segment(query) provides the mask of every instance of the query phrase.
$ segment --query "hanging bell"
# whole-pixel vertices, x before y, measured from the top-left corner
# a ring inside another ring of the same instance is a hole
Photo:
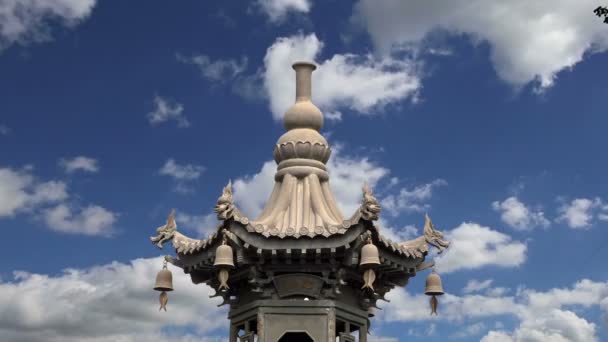
[[[366,268],[372,268],[380,265],[380,262],[378,249],[372,242],[371,238],[369,238],[366,244],[363,246],[361,251],[360,266]]]
[[[434,269],[429,275],[426,280],[425,293],[426,295],[431,296],[430,303],[431,311],[431,315],[437,315],[438,300],[436,296],[439,296],[444,294],[442,283],[440,276],[436,273]]]
[[[214,266],[219,268],[218,279],[220,283],[219,290],[228,290],[229,269],[234,267],[233,253],[232,248],[228,245],[226,239],[225,235],[221,245],[217,247],[215,259]]]
[[[172,277],[172,273],[167,268],[167,264],[166,259],[163,264],[163,268],[159,271],[156,278],[156,282],[154,288],[157,291],[162,291],[159,297],[160,305],[159,311],[165,309],[163,310],[167,311],[166,306],[168,299],[167,291],[173,291]]]
[[[231,247],[227,244],[225,240],[224,240],[221,245],[217,247],[215,256],[214,267],[227,267],[231,268],[234,267],[233,252]]]
[[[173,291],[172,276],[172,272],[167,269],[166,260],[165,262],[162,269],[158,272],[156,279],[156,284],[155,282],[154,290],[159,291]]]

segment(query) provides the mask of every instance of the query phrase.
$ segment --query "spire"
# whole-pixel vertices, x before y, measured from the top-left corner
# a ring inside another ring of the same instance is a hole
[[[329,176],[325,165],[331,155],[331,150],[325,138],[319,133],[323,123],[323,114],[312,102],[312,73],[317,67],[311,62],[297,62],[292,65],[296,75],[296,102],[285,112],[284,125],[287,131],[278,140],[273,153],[274,158],[278,165],[275,177],[275,187],[264,209],[258,218],[250,223],[256,231],[267,236],[292,237],[297,238],[303,236],[313,237],[319,235],[328,236],[345,232],[350,223],[346,224],[329,187]]]
[[[312,73],[316,68],[315,64],[308,62],[295,62],[292,66],[296,73],[296,103],[290,107],[285,114],[284,119],[284,125],[287,130],[302,128],[314,129],[318,132],[323,125],[323,113],[311,102],[312,98]]]
[[[303,101],[311,101],[312,97],[312,87],[311,82],[312,72],[317,69],[313,63],[301,61],[293,64],[292,67],[296,72],[296,102]]]

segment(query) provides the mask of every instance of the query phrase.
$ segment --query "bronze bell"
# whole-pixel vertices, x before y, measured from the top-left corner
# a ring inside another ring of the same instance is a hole
[[[430,296],[435,295],[443,295],[444,293],[442,286],[442,282],[440,276],[434,271],[430,273],[426,280],[425,294]]]
[[[372,242],[371,238],[369,238],[366,244],[362,248],[361,252],[360,265],[361,267],[370,268],[380,265],[380,262],[378,249]]]
[[[223,245],[218,246],[216,250],[214,265],[216,267],[230,267],[230,268],[234,267],[233,252],[231,247],[228,244],[227,245],[225,239],[222,244]]]
[[[165,264],[163,268],[163,269],[160,270],[157,275],[154,290],[159,291],[173,291],[172,277],[172,273],[167,268]]]
[[[159,311],[165,309],[163,310],[167,311],[166,306],[168,302],[168,298],[167,291],[173,291],[172,277],[172,273],[167,269],[167,262],[165,259],[163,263],[163,268],[159,271],[156,278],[156,282],[154,288],[157,291],[161,291],[159,298],[160,306]]]
[[[437,311],[438,305],[438,300],[436,296],[444,295],[441,279],[434,269],[433,269],[432,273],[427,277],[426,281],[425,294],[431,296],[430,303],[431,311],[431,315],[438,315]]]

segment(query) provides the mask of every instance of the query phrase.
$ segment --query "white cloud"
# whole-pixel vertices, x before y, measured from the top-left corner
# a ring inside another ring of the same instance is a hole
[[[274,176],[276,172],[276,163],[273,161],[268,161],[263,164],[261,171],[256,174],[238,178],[233,182],[234,194],[234,198],[239,209],[244,214],[250,217],[256,217],[261,211],[269,198],[275,182],[274,180]]]
[[[75,171],[82,170],[80,171],[90,172],[94,173],[99,171],[98,162],[97,160],[89,157],[83,156],[78,156],[71,159],[61,159],[60,164],[64,169],[67,173],[71,173]]]
[[[481,322],[478,322],[467,326],[461,330],[452,335],[457,338],[461,338],[479,335],[483,332],[486,328],[485,324]]]
[[[189,277],[176,267],[168,266],[173,273],[174,291],[169,293],[168,312],[158,312],[158,293],[152,290],[156,274],[163,264],[161,258],[148,259],[137,259],[125,264],[116,262],[84,269],[68,269],[56,276],[19,271],[14,273],[15,280],[0,283],[0,305],[7,310],[0,310],[0,335],[4,341],[16,342],[37,341],[61,342],[92,341],[98,342],[193,341],[227,341],[223,338],[207,336],[218,328],[227,329],[228,325],[224,309],[217,309],[218,299],[207,298],[213,292],[207,285],[193,285]]]
[[[73,234],[77,234],[103,236],[110,236],[112,233],[112,226],[115,222],[118,215],[98,205],[90,205],[81,209],[79,212],[74,212],[67,204],[60,204],[52,208],[46,209],[43,212],[44,219],[47,225],[52,229],[61,232]]]
[[[378,59],[371,55],[336,54],[332,58],[318,62],[318,69],[313,74],[313,99],[315,104],[325,111],[334,113],[341,108],[349,109],[364,114],[373,114],[387,104],[415,97],[420,84],[416,71],[416,65],[409,61],[398,61],[388,57]],[[285,112],[295,102],[295,73],[289,71],[293,62],[301,60],[313,60],[320,55],[323,44],[314,34],[278,38],[268,49],[264,59],[265,69],[263,73],[264,86],[267,92],[273,117],[278,120],[282,118]]]
[[[287,16],[290,12],[301,13],[309,13],[312,5],[310,0],[257,0],[256,4],[263,13],[268,16],[269,20],[274,23],[282,22]]]
[[[90,14],[96,2],[96,0],[3,0],[0,6],[0,51],[15,43],[23,45],[32,42],[39,42],[51,40],[51,23],[58,23],[64,26],[71,27],[76,25],[86,19]]]
[[[464,293],[469,293],[478,292],[482,290],[484,290],[490,287],[493,281],[492,279],[488,279],[483,281],[481,281],[474,279],[470,279],[467,283],[464,289],[463,290]]]
[[[518,87],[537,80],[538,89],[544,89],[553,85],[558,72],[572,68],[590,53],[605,51],[608,47],[608,38],[605,33],[605,27],[592,17],[591,10],[598,5],[593,0],[571,1],[567,0],[551,1],[538,1],[516,0],[505,2],[494,2],[482,0],[458,0],[447,3],[441,0],[417,1],[392,0],[379,2],[371,0],[361,0],[356,6],[353,20],[366,28],[378,50],[386,54],[405,48],[420,47],[431,32],[444,31],[454,35],[467,34],[476,45],[480,42],[488,43],[490,50],[490,57],[499,77],[505,81]]]
[[[205,238],[209,235],[217,231],[217,227],[219,222],[215,213],[210,213],[206,215],[193,215],[178,211],[176,215],[176,220],[179,226],[178,229],[181,229],[182,225],[187,229],[192,230],[197,232],[201,238]]]
[[[31,169],[15,170],[8,168],[0,168],[0,217],[12,217],[19,213],[29,213],[36,219],[41,218],[49,228],[58,231],[77,234],[107,236],[112,232],[111,227],[117,218],[116,214],[100,206],[91,204],[74,212],[73,208],[77,206],[73,203],[68,203],[69,196],[65,182],[50,180],[43,183],[31,174]]]
[[[178,61],[197,66],[202,76],[207,79],[213,81],[223,81],[227,82],[230,81],[243,72],[247,67],[248,62],[247,57],[242,57],[240,62],[233,59],[228,59],[224,60],[220,59],[213,61],[206,55],[197,55],[189,57],[178,54],[177,57]]]
[[[492,331],[481,340],[488,342],[515,341],[540,342],[548,341],[557,342],[592,342],[597,341],[595,324],[588,321],[578,316],[572,311],[554,309],[547,313],[543,313],[528,320],[523,321],[519,327],[510,335],[503,332]]]
[[[446,237],[451,243],[450,247],[444,254],[437,258],[437,269],[445,273],[465,269],[474,269],[487,266],[512,267],[519,266],[526,260],[527,245],[519,241],[513,241],[510,236],[476,223],[463,223],[451,231],[445,232]]]
[[[429,200],[432,196],[433,189],[438,187],[447,185],[446,181],[442,179],[437,179],[429,183],[416,186],[412,189],[402,188],[398,195],[389,195],[382,200],[382,207],[392,214],[397,215],[402,211],[407,213],[412,212],[423,212],[431,207],[427,203],[422,202]]]
[[[206,170],[202,165],[188,164],[178,164],[173,158],[169,158],[161,168],[159,174],[171,177],[175,182],[174,191],[184,194],[190,193],[194,190],[190,186],[189,182],[193,181],[199,178],[201,174]]]
[[[550,223],[545,217],[543,212],[539,210],[534,211],[525,206],[518,198],[512,196],[501,202],[497,201],[493,202],[492,206],[494,210],[501,213],[501,221],[518,230],[529,230],[535,227],[548,227]]]
[[[366,157],[355,157],[346,155],[341,146],[335,145],[332,156],[328,162],[327,167],[330,174],[330,184],[339,207],[344,215],[349,217],[357,210],[361,203],[362,191],[363,184],[367,182],[370,187],[374,189],[380,180],[389,175],[391,171]]]
[[[324,113],[324,118],[331,121],[341,121],[342,119],[342,113],[339,111],[330,111]]]
[[[185,128],[190,126],[190,123],[187,119],[183,114],[184,108],[182,104],[164,98],[160,96],[156,95],[154,98],[154,105],[155,107],[153,111],[148,113],[147,116],[148,120],[151,125],[156,125],[170,120],[174,120],[177,122],[177,126],[181,128]]]
[[[397,289],[390,292],[387,297],[391,302],[383,307],[383,311],[376,313],[379,319],[385,321],[424,321],[434,319],[446,320],[460,325],[464,322],[486,318],[504,316],[512,316],[518,320],[519,324],[513,332],[499,331],[491,331],[481,339],[488,342],[508,341],[597,341],[595,334],[595,325],[575,315],[569,308],[590,308],[598,305],[604,311],[608,310],[608,288],[608,282],[596,282],[585,279],[579,281],[569,288],[553,288],[543,292],[522,288],[513,296],[504,296],[494,297],[476,294],[457,296],[449,292],[440,298],[439,317],[430,316],[428,305],[428,297],[422,294],[411,295],[406,289]]]
[[[165,163],[159,171],[160,174],[169,176],[177,180],[191,180],[198,179],[202,173],[205,169],[203,166],[191,164],[179,164],[174,161],[176,160],[169,158]]]
[[[378,228],[381,234],[385,237],[393,241],[400,242],[410,240],[415,238],[419,236],[419,232],[417,228],[413,225],[407,225],[399,229],[395,228],[391,226],[381,217],[377,223],[375,224]]]
[[[592,225],[594,216],[597,209],[603,207],[601,199],[597,197],[593,199],[583,198],[578,198],[573,200],[569,203],[564,203],[558,210],[559,214],[558,221],[565,221],[570,228],[579,229],[583,229],[588,228]],[[599,219],[604,220],[604,213],[600,213]]]
[[[7,216],[13,216],[21,211],[29,211],[40,205],[61,201],[67,198],[66,183],[58,181],[39,182],[28,170],[14,170],[10,168],[0,168],[0,217]]]

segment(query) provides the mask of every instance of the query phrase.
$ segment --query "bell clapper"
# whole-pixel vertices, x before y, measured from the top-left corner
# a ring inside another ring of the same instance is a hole
[[[168,270],[167,265],[167,260],[165,259],[163,263],[163,268],[158,272],[155,285],[154,290],[161,291],[159,298],[160,306],[159,311],[163,310],[167,312],[166,306],[168,302],[168,296],[167,291],[173,291],[172,277],[172,273]]]

